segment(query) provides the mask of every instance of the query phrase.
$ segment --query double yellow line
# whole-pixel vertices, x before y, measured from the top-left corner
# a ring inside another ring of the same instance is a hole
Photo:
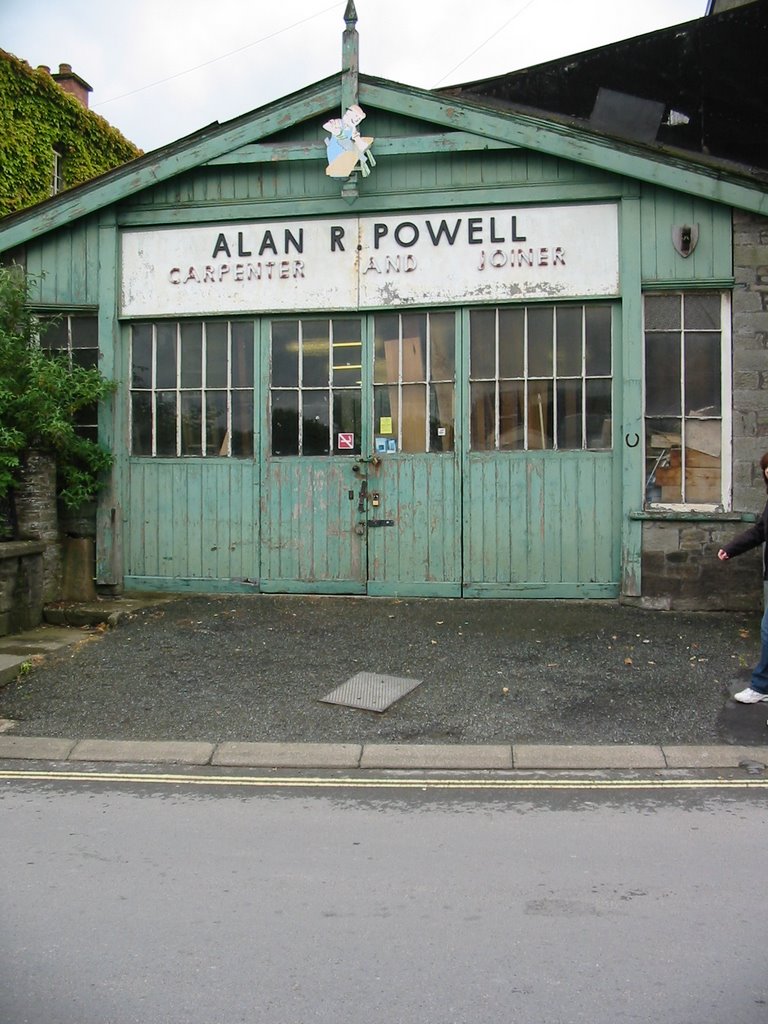
[[[650,777],[626,778],[550,777],[522,778],[513,776],[484,778],[462,777],[432,777],[412,778],[357,776],[289,776],[271,775],[245,776],[116,771],[108,772],[33,770],[0,770],[0,782],[28,782],[125,783],[149,786],[158,785],[279,789],[363,789],[495,791],[575,790],[650,791],[675,790],[731,790],[768,789],[768,779]]]

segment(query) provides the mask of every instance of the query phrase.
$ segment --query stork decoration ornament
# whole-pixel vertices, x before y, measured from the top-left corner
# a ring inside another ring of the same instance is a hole
[[[329,120],[322,127],[332,135],[326,141],[328,164],[326,175],[335,178],[346,178],[358,167],[364,177],[370,173],[370,167],[375,166],[375,160],[370,150],[374,138],[361,136],[356,126],[367,116],[359,105],[354,104],[346,110],[342,118]]]

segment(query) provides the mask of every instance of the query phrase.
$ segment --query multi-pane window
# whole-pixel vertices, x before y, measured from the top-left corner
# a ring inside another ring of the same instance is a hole
[[[70,314],[51,316],[40,314],[38,318],[43,328],[40,333],[40,343],[42,348],[55,352],[66,353],[70,365],[75,365],[87,368],[97,368],[99,361],[98,336],[98,319],[96,315],[80,314]],[[98,438],[98,403],[93,403],[76,413],[76,428],[79,435],[95,442]]]
[[[722,501],[723,369],[723,325],[727,320],[723,313],[725,297],[718,293],[689,292],[676,294],[650,294],[645,297],[645,451],[646,501],[650,504],[717,504]]]
[[[455,334],[455,314],[448,312],[434,313],[384,314],[374,317],[375,360],[374,369],[374,445],[376,452],[448,452],[454,450]]]
[[[274,320],[271,325],[271,453],[276,456],[324,456],[332,454],[359,454],[361,450],[361,408],[362,344],[360,319],[332,319]]]
[[[253,458],[254,453],[253,430],[254,337],[252,321],[186,320],[133,324],[132,329],[131,358],[131,422],[132,454],[136,456],[167,457],[192,456]]]
[[[607,304],[537,306],[474,310],[470,312],[470,360],[471,446],[473,450],[608,449],[612,447],[612,373],[611,308]]]
[[[52,197],[57,194],[64,188],[63,171],[63,155],[58,149],[54,148],[52,152],[52,165],[51,186],[50,193]]]

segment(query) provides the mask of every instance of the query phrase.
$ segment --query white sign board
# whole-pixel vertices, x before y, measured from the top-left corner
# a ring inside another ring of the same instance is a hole
[[[618,217],[613,203],[450,211],[394,216],[348,217],[300,221],[256,222],[198,227],[124,231],[122,237],[122,315],[128,317],[295,311],[340,311],[408,305],[441,305],[514,300],[618,295]]]

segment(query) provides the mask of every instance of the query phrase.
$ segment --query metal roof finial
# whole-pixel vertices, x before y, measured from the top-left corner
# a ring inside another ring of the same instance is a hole
[[[342,115],[351,105],[358,103],[359,47],[359,37],[356,29],[357,17],[354,0],[348,0],[344,16],[346,28],[343,34],[342,49]]]

